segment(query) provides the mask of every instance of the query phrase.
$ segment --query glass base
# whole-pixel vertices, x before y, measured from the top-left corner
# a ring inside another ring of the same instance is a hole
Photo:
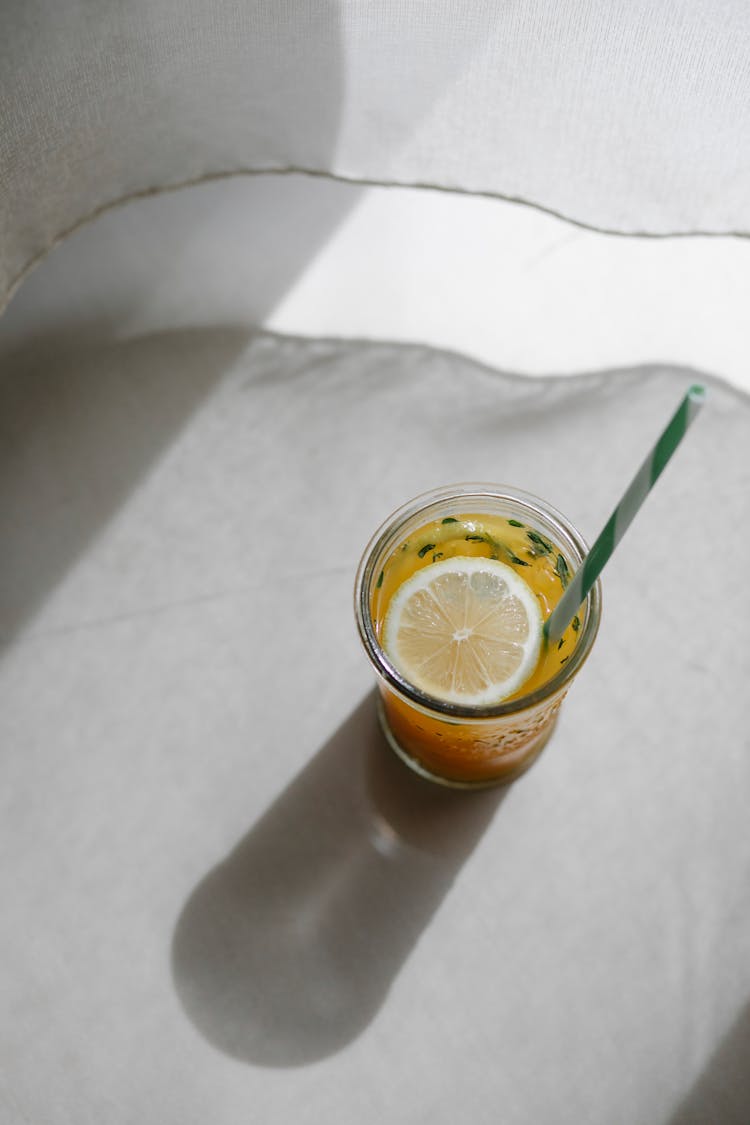
[[[427,768],[400,745],[389,725],[381,696],[377,697],[377,713],[382,730],[389,745],[400,759],[414,772],[425,779],[447,788],[465,790],[481,790],[509,785],[528,770],[544,749],[556,725],[557,719],[556,713],[543,735],[534,744],[528,755],[512,769],[496,777],[470,781],[448,778],[436,774]]]

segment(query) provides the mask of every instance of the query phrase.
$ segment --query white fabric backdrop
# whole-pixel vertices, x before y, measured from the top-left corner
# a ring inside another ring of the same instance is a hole
[[[84,241],[83,272],[67,274],[64,253],[52,267],[52,317],[35,319],[46,285],[30,286],[0,378],[2,559],[0,925],[0,1115],[4,1124],[278,1122],[502,1122],[506,1125],[743,1125],[748,1118],[748,877],[747,607],[742,599],[749,524],[748,400],[710,377],[711,404],[608,569],[603,631],[547,753],[502,800],[450,801],[399,773],[373,727],[369,668],[357,648],[350,606],[352,573],[365,538],[390,507],[442,478],[502,477],[549,496],[591,535],[693,371],[663,365],[534,383],[427,349],[254,338],[258,318],[219,251],[204,276],[181,244],[180,223],[165,225],[149,250],[192,275],[182,290],[141,260],[143,241]],[[356,179],[403,180],[516,196],[582,223],[628,231],[747,231],[747,7],[737,2],[656,12],[642,5],[474,6],[234,3],[11,1],[3,6],[0,42],[0,293],[63,233],[115,199],[227,171],[300,167]],[[270,312],[342,221],[326,192],[312,215],[298,214],[289,257],[270,257],[261,311]],[[108,266],[113,277],[97,300],[91,282]],[[212,295],[200,317],[196,275]]]
[[[0,41],[0,293],[7,292],[34,259],[81,219],[124,196],[224,172],[294,167],[360,179],[420,183],[519,198],[585,224],[626,232],[747,232],[750,228],[750,8],[741,0],[661,6],[641,1],[613,6],[604,0],[558,3],[493,4],[413,3],[385,0],[373,6],[330,0],[312,6],[301,2],[134,0],[85,4],[67,0],[11,0],[3,5]]]
[[[460,352],[495,367],[531,375],[563,375],[663,360],[714,373],[750,392],[750,238],[637,239],[616,237],[582,229],[535,209],[491,198],[423,189],[370,187],[299,175],[227,178],[134,201],[112,209],[65,240],[23,284],[0,319],[0,361],[44,334],[109,329],[120,338],[193,326],[256,325],[286,334],[422,342]]]
[[[591,536],[692,373],[661,366],[561,380],[524,380],[424,348],[293,341],[211,327],[148,334],[134,340],[55,335],[6,363],[0,383],[2,565],[0,923],[0,1120],[11,1125],[300,1123],[535,1125],[744,1125],[750,1112],[747,1058],[750,924],[746,684],[750,675],[746,588],[749,400],[711,380],[709,403],[607,569],[603,628],[546,752],[502,801],[415,785],[378,739],[370,696],[371,669],[358,646],[352,611],[353,570],[368,535],[394,505],[441,480],[498,477],[547,495]]]

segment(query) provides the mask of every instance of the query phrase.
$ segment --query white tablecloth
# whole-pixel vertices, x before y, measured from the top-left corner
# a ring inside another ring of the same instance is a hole
[[[510,376],[428,348],[301,341],[207,326],[118,341],[106,333],[58,337],[19,350],[0,380],[2,561],[0,928],[0,1119],[33,1125],[378,1122],[532,1125],[740,1122],[750,1120],[750,905],[747,556],[750,543],[749,400],[709,378],[709,403],[606,570],[602,631],[543,758],[507,792],[448,794],[415,780],[384,749],[374,718],[370,669],[356,641],[351,602],[354,567],[371,530],[398,504],[421,490],[460,479],[507,481],[549,498],[592,539],[695,372],[662,367],[550,380]]]

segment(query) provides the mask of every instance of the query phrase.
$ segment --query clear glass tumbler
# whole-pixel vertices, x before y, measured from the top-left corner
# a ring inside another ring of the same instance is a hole
[[[598,581],[579,610],[573,648],[546,680],[527,692],[490,706],[464,706],[431,696],[409,683],[389,659],[380,642],[384,614],[379,605],[379,591],[387,561],[420,528],[432,521],[451,523],[468,513],[501,519],[554,547],[563,557],[560,568],[572,576],[588,551],[588,546],[573,525],[550,504],[524,491],[500,485],[471,483],[448,486],[420,495],[394,512],[374,534],[361,560],[355,583],[355,613],[361,640],[377,674],[380,720],[390,745],[414,771],[436,782],[458,788],[474,788],[511,782],[529,767],[547,743],[563,699],[591,650],[601,619],[601,587]]]

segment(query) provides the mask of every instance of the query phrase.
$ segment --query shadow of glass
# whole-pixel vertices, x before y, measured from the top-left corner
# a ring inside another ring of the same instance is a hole
[[[744,1125],[750,1122],[750,1003],[745,1008],[718,1047],[708,1064],[674,1114],[669,1118],[668,1125]]]
[[[303,1066],[336,1052],[360,1033],[378,1012],[392,983],[502,800],[503,789],[467,794],[442,789],[412,774],[384,743],[371,695],[362,702],[227,858],[203,879],[186,903],[175,929],[172,952],[173,979],[185,1012],[206,1040],[234,1058],[271,1067]]]

